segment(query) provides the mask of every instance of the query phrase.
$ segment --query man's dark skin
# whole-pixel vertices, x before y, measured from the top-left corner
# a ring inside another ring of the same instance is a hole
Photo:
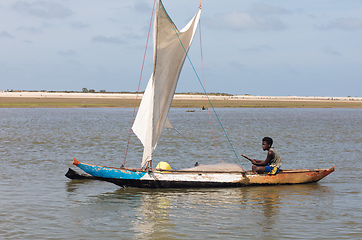
[[[271,160],[275,157],[275,155],[273,151],[270,151],[271,145],[264,141],[262,143],[262,148],[264,151],[268,151],[267,157],[266,160],[259,160],[251,159],[248,157],[242,154],[240,155],[251,161],[252,165],[253,164],[252,168],[252,172],[261,174],[265,172],[265,166],[269,164],[270,164]]]

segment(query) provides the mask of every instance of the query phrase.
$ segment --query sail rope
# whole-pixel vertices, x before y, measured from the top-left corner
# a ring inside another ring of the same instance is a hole
[[[241,166],[241,162],[230,140],[223,125],[222,124],[220,119],[211,101],[199,76],[183,44],[177,32],[177,30],[173,24],[172,25],[174,30],[179,40],[182,47],[185,52],[187,58],[203,90],[207,98],[209,103],[212,108],[215,115],[226,137],[231,148],[234,153],[236,158],[240,164]],[[166,10],[165,8],[165,10],[170,21],[171,23],[172,21]],[[200,7],[201,9],[201,6]]]
[[[137,106],[137,104],[139,93],[143,72],[145,61],[147,50],[150,33],[154,12],[156,0],[154,0],[154,2],[151,16],[148,33],[146,43],[142,65],[140,75],[137,92],[134,107],[133,114],[130,126],[129,136],[128,137],[126,149],[125,153],[124,162],[123,166],[127,165],[126,164],[127,155],[129,147],[130,139],[132,131],[132,126],[135,118],[135,114]]]
[[[189,139],[187,138],[180,132],[175,128],[173,127],[174,130],[183,138],[188,142],[193,144],[190,145],[197,147],[196,148],[199,150],[203,152],[207,155],[215,159],[219,160],[218,158],[210,154],[203,150],[199,147],[193,142]]]
[[[202,70],[203,82],[206,90],[206,83],[205,78],[204,65],[203,56],[202,45],[201,22],[200,20],[199,26],[200,44],[201,62],[202,68]],[[209,121],[212,134],[215,146],[217,150],[219,157],[220,158],[223,163],[224,161],[220,153],[219,147],[218,147],[215,136],[211,119],[211,117],[208,102],[207,103],[207,108]],[[200,4],[199,8],[201,9],[201,0],[200,0]]]

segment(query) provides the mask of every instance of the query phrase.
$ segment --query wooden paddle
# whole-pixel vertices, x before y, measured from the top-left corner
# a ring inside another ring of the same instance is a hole
[[[249,160],[250,161],[254,160],[250,158],[243,154],[241,154],[241,156]]]

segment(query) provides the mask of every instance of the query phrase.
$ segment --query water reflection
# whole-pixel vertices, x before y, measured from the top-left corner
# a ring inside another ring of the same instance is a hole
[[[73,180],[66,182],[66,191],[69,193],[75,193],[79,186],[84,185],[89,183],[89,180],[85,179],[80,179],[78,180]]]
[[[76,214],[85,214],[76,218],[83,219],[83,227],[87,225],[85,218],[95,218],[106,219],[105,224],[116,226],[120,219],[123,230],[127,226],[129,237],[140,239],[162,239],[191,238],[190,232],[201,231],[209,237],[215,237],[232,232],[239,232],[243,234],[268,238],[272,236],[278,237],[280,230],[278,226],[283,220],[281,216],[295,215],[299,208],[305,208],[318,202],[320,198],[325,198],[331,190],[327,187],[316,184],[307,184],[303,185],[289,185],[283,186],[253,187],[218,189],[149,189],[121,188],[114,191],[88,196],[83,211],[78,210]],[[71,181],[67,186],[68,192],[73,193],[78,188],[86,187],[86,181]],[[89,213],[91,208],[94,213]]]
[[[160,238],[165,239],[169,237],[170,232],[172,235],[172,230],[176,225],[171,219],[172,212],[171,200],[169,196],[165,196],[158,194],[156,194],[145,192],[141,199],[141,204],[137,211],[137,219],[134,223],[133,229],[137,232],[136,238],[146,239],[153,238]]]
[[[263,229],[273,229],[273,227],[278,220],[279,210],[281,203],[282,193],[274,186],[270,187],[259,187],[251,189],[250,188],[246,189],[242,189],[241,193],[240,193],[242,197],[240,203],[242,207],[246,205],[250,207],[257,217],[259,215],[257,223],[265,227]]]

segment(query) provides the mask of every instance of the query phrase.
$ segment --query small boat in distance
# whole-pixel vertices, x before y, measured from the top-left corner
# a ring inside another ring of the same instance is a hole
[[[196,14],[182,30],[178,30],[165,10],[161,0],[157,0],[157,8],[155,16],[153,33],[154,41],[154,68],[144,94],[138,111],[132,129],[143,145],[144,149],[140,168],[128,168],[124,167],[118,168],[95,165],[80,162],[74,158],[73,163],[89,175],[80,174],[70,169],[66,175],[70,179],[80,179],[87,178],[107,181],[123,187],[156,188],[179,188],[236,187],[256,185],[296,184],[316,182],[334,171],[334,165],[331,169],[299,170],[281,170],[277,175],[257,174],[245,170],[237,164],[224,163],[214,164],[201,164],[194,167],[177,170],[173,169],[165,162],[160,162],[156,168],[151,168],[152,158],[164,128],[172,128],[168,115],[179,77],[182,68],[199,22],[201,11],[201,6]],[[194,162],[194,158],[189,161]]]

